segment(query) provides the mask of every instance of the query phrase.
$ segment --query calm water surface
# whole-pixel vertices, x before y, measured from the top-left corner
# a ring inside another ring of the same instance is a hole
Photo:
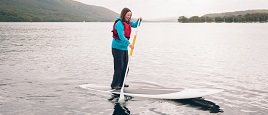
[[[153,85],[178,88],[214,88],[223,89],[224,92],[212,95],[206,96],[201,99],[175,100],[160,100],[135,97],[124,104],[118,104],[114,101],[107,101],[110,95],[97,92],[92,92],[79,88],[79,85],[87,83],[110,85],[113,73],[113,62],[111,51],[111,31],[113,22],[109,23],[0,23],[0,115],[9,115],[18,114],[25,115],[36,114],[40,115],[57,114],[104,115],[129,113],[135,115],[178,115],[199,114],[203,115],[208,114],[221,114],[232,115],[236,114],[247,115],[262,115],[267,114],[268,110],[268,57],[268,23],[238,24],[205,24],[155,23],[142,23],[138,35],[134,53],[131,62],[129,75],[126,82],[132,87],[146,85]]]

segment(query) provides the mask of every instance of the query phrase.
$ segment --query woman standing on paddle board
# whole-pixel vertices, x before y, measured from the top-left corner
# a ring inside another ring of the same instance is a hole
[[[132,13],[130,9],[128,8],[123,8],[121,12],[120,17],[118,17],[114,24],[112,32],[113,32],[112,49],[112,53],[114,61],[114,70],[113,79],[111,84],[111,88],[114,89],[121,89],[123,83],[126,70],[128,62],[128,47],[132,49],[134,49],[134,47],[129,41],[131,33],[131,27],[136,28],[138,25],[138,20],[134,22],[132,21],[131,20]],[[139,18],[139,20],[142,20],[142,18]],[[128,87],[128,85],[125,85],[125,87]]]

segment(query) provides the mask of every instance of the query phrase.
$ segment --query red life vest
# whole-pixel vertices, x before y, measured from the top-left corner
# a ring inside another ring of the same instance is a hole
[[[131,31],[131,26],[130,22],[122,22],[124,26],[124,36],[129,40],[130,39]],[[119,40],[121,39],[119,38],[117,30],[115,28],[116,23],[120,20],[119,19],[115,21],[113,26],[113,30],[110,32],[113,32],[113,36],[112,37]]]

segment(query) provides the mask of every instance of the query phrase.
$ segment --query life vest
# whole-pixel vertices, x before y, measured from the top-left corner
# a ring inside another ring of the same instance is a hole
[[[130,22],[122,22],[124,26],[124,36],[129,40],[130,39],[131,31],[131,26]],[[117,30],[115,28],[116,23],[120,20],[119,19],[115,21],[113,26],[113,30],[111,31],[113,34],[113,36],[112,37],[118,40],[120,40],[120,38],[119,38]]]

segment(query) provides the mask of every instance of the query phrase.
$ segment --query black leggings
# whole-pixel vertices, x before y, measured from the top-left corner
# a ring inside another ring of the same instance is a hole
[[[111,85],[112,88],[116,86],[122,86],[124,79],[125,74],[128,62],[128,51],[120,50],[112,48],[112,53],[114,60],[114,70],[113,79]]]

